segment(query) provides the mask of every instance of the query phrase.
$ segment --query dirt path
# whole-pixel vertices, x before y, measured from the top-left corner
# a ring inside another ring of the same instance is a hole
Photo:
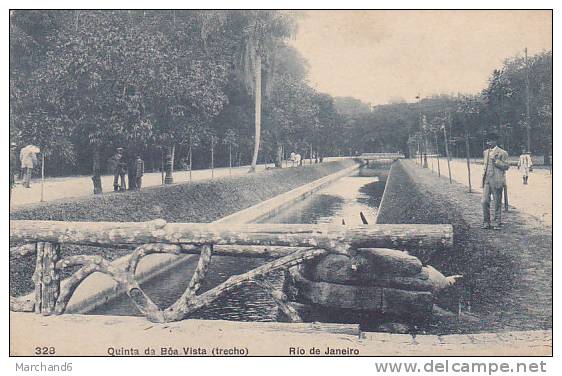
[[[57,177],[45,179],[43,190],[44,190],[44,202],[54,201],[59,199],[92,196],[93,189],[91,176],[71,176],[69,177]],[[28,204],[41,202],[41,183],[40,179],[33,179],[31,183],[31,188],[26,189],[18,181],[12,192],[10,207],[14,209]],[[242,167],[224,168],[215,168],[213,172],[211,169],[193,170],[191,178],[193,182],[200,181],[204,181],[222,177],[243,175],[248,173],[249,166],[240,166]],[[144,173],[142,187],[148,187],[157,186],[162,184],[162,176],[160,172],[153,173]],[[174,183],[185,183],[189,181],[189,171],[174,171]],[[113,187],[113,176],[107,175],[101,176],[104,192],[112,193]],[[273,164],[261,164],[256,167],[257,172],[265,171],[267,167],[273,167]],[[343,159],[347,157],[329,157],[324,159],[327,162]],[[292,162],[284,161],[284,167],[290,167]],[[307,159],[303,163],[307,166],[311,161]]]
[[[528,186],[523,184],[521,172],[515,166],[511,166],[507,173],[506,178],[508,189],[509,204],[517,209],[535,217],[547,225],[552,226],[552,174],[546,169],[536,169],[530,173]],[[451,174],[453,180],[468,187],[468,176],[466,160],[462,159],[453,159],[451,162]],[[471,165],[471,184],[474,191],[481,193],[482,189],[480,185],[483,167],[481,163],[473,162]],[[446,160],[441,158],[439,165],[441,172],[441,177],[448,180],[448,173]],[[437,175],[438,168],[436,158],[428,157],[428,169]]]
[[[85,356],[132,355],[145,356],[144,349],[149,348],[155,349],[154,355],[162,355],[161,348],[177,350],[179,355],[184,355],[183,348],[197,349],[198,353],[190,355],[218,355],[215,348],[230,349],[244,349],[250,356],[269,355],[285,356],[291,355],[290,348],[297,346],[305,350],[305,355],[310,356],[310,348],[320,349],[320,356],[326,356],[326,349],[349,349],[348,355],[371,356],[547,356],[552,354],[552,331],[521,331],[497,334],[488,333],[472,335],[417,335],[362,332],[360,336],[338,330],[336,324],[331,325],[334,332],[328,333],[313,323],[290,323],[236,322],[217,320],[187,320],[164,324],[156,324],[139,317],[66,315],[50,316],[10,312],[10,354],[14,356],[33,356],[36,346],[51,346],[56,348],[56,356]]]
[[[416,217],[412,220],[418,223],[452,223],[455,230],[455,248],[450,254],[440,255],[431,263],[443,272],[464,274],[465,278],[452,295],[458,299],[458,307],[477,316],[479,320],[472,329],[477,330],[513,330],[550,329],[552,325],[552,229],[534,217],[518,209],[511,210],[503,215],[505,226],[502,231],[484,230],[480,228],[482,217],[479,193],[468,193],[466,187],[458,183],[449,184],[447,179],[437,179],[430,169],[422,169],[412,161],[402,161],[402,166],[410,180],[416,182],[420,193],[417,201],[425,201],[412,204]],[[450,297],[445,296],[443,300],[455,301]],[[449,308],[455,308],[453,304]]]
[[[93,191],[92,181],[90,176],[72,176],[70,177],[49,178],[45,180],[44,187],[44,201],[46,202],[64,198],[70,198],[87,196],[91,196]],[[31,182],[31,188],[27,189],[20,184],[16,185],[12,192],[11,208],[16,208],[27,204],[40,202],[41,196],[41,185],[40,180],[36,179]],[[248,172],[249,166],[235,167],[230,172],[229,168],[218,168],[214,170],[213,177],[216,178],[232,175],[242,175]],[[143,178],[143,187],[157,186],[162,184],[162,176],[160,172],[146,173]],[[192,181],[198,181],[209,180],[212,178],[210,169],[192,171]],[[174,171],[174,183],[184,183],[189,181],[189,171]],[[102,185],[105,192],[111,192],[113,189],[113,176],[105,175],[102,178]],[[256,167],[259,172],[265,170],[266,165],[260,165]]]

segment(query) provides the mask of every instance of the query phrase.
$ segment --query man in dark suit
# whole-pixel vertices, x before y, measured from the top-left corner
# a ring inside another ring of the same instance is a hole
[[[127,172],[127,164],[123,155],[123,148],[118,147],[112,161],[114,178],[114,184],[113,182],[115,192],[120,191],[125,191],[126,187],[125,176]],[[121,184],[119,186],[119,179]]]
[[[489,148],[484,151],[484,170],[482,180],[483,195],[482,199],[483,217],[483,223],[482,228],[487,229],[492,228],[496,230],[500,230],[502,225],[501,220],[501,205],[503,188],[506,183],[505,173],[509,167],[508,160],[508,153],[497,145],[497,134],[489,133],[487,143]],[[493,226],[490,221],[490,199],[492,196],[494,200],[494,207]]]

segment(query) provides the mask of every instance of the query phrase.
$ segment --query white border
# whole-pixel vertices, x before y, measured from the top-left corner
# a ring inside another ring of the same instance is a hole
[[[371,2],[355,0],[339,1],[327,0],[320,2],[287,0],[262,2],[258,1],[233,1],[201,0],[185,2],[162,0],[157,2],[139,1],[103,1],[94,2],[58,1],[7,1],[0,22],[4,33],[0,43],[4,52],[2,62],[2,111],[5,137],[2,147],[0,170],[0,176],[6,176],[8,165],[8,42],[8,8],[17,8],[121,8],[283,8],[306,9],[343,8],[362,8],[366,7],[387,9],[424,8],[508,9],[519,8],[547,9],[554,8],[555,93],[553,98],[560,99],[560,41],[562,34],[560,27],[560,13],[562,9],[555,1],[489,1],[476,0],[468,2],[432,1],[417,2],[413,1]],[[211,359],[199,358],[75,358],[65,359],[31,358],[31,362],[43,361],[44,363],[70,361],[74,366],[73,375],[127,374],[136,373],[141,375],[163,373],[182,375],[188,375],[197,373],[238,375],[303,374],[319,375],[330,374],[348,375],[359,374],[372,375],[376,373],[372,363],[387,360],[394,361],[416,361],[421,365],[431,358],[338,358],[334,359],[322,358],[254,358],[250,359],[234,358]],[[0,352],[2,360],[0,367],[4,374],[15,374],[15,363],[28,360],[24,358],[8,358],[8,331],[4,330],[6,334],[0,343]],[[2,262],[2,275],[1,282],[4,302],[8,303],[8,262]],[[548,374],[560,374],[562,367],[560,356],[556,356],[552,359],[546,358]],[[554,337],[555,349],[559,355],[561,351],[560,319],[556,319]],[[5,246],[8,241],[8,215],[2,216],[2,241]],[[8,329],[8,308],[6,305],[0,312],[3,328]],[[559,268],[561,260],[556,240],[554,247],[554,267]],[[5,187],[1,207],[2,213],[8,213],[8,202]],[[561,132],[556,124],[554,134],[555,144],[560,140]],[[496,361],[522,361],[526,358],[497,358]],[[496,358],[467,358],[468,361],[491,361]],[[559,212],[560,200],[554,195],[555,214]],[[558,103],[555,99],[555,120],[560,117]],[[559,279],[555,278],[554,291],[561,291]],[[554,214],[555,234],[559,228],[560,223]],[[560,312],[558,299],[554,299],[555,312]],[[559,156],[555,150],[554,157],[555,163],[558,167]],[[556,175],[554,179],[555,188],[560,185]],[[539,361],[544,359],[533,357],[530,361]],[[455,358],[456,362],[463,358]]]

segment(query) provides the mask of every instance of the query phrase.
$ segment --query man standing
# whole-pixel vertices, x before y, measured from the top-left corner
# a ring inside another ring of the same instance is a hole
[[[21,168],[23,172],[23,186],[26,188],[30,188],[30,182],[33,168],[37,165],[37,158],[36,154],[40,152],[39,148],[33,145],[29,145],[21,149],[20,154]]]
[[[11,193],[12,189],[15,184],[15,176],[17,168],[17,159],[15,150],[17,145],[13,142],[10,145],[10,157],[9,164],[10,162],[9,169],[9,174],[10,174],[9,178],[10,196],[10,201],[11,199]]]
[[[123,148],[117,147],[113,162],[114,164],[114,180],[113,184],[115,193],[120,190],[125,191],[126,190],[125,175],[127,171],[126,161],[124,160],[123,153]],[[119,178],[121,181],[121,187],[119,184]]]
[[[532,160],[530,154],[523,147],[522,153],[520,156],[518,166],[518,170],[522,169],[523,177],[523,184],[527,185],[528,183],[528,179],[529,171],[532,171]]]
[[[501,205],[503,188],[506,183],[505,172],[509,167],[508,160],[508,153],[497,145],[497,135],[492,133],[488,135],[488,140],[487,142],[489,149],[484,151],[484,170],[482,180],[483,195],[482,199],[483,215],[483,223],[482,228],[487,229],[492,228],[490,221],[490,198],[492,195],[494,203],[493,229],[501,230]]]

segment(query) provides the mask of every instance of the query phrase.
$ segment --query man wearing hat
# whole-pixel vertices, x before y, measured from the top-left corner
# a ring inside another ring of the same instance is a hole
[[[113,186],[114,184],[114,191],[125,191],[126,189],[125,177],[127,170],[127,165],[124,159],[123,154],[123,148],[117,147],[115,156],[113,157],[114,179]],[[120,180],[121,185],[119,185],[119,178]]]
[[[16,143],[12,142],[11,142],[10,146],[9,173],[10,174],[9,178],[10,196],[10,201],[11,199],[11,193],[12,189],[15,184],[15,176],[17,168]]]
[[[527,152],[525,148],[523,148],[520,157],[518,164],[518,170],[522,170],[523,184],[527,185],[528,184],[528,180],[529,172],[532,171],[532,161],[530,153]]]
[[[37,153],[40,153],[40,148],[34,145],[30,144],[20,150],[20,156],[21,168],[23,172],[23,186],[26,188],[30,188],[30,183],[33,169],[38,163],[37,157]]]
[[[487,229],[492,228],[496,230],[501,230],[501,205],[503,188],[506,183],[505,173],[509,167],[508,160],[508,153],[497,145],[498,138],[496,134],[490,133],[487,141],[488,149],[484,151],[484,170],[482,180],[483,195],[482,199],[483,215],[483,223],[482,228]],[[494,200],[494,204],[493,227],[490,221],[490,197],[492,196]]]

